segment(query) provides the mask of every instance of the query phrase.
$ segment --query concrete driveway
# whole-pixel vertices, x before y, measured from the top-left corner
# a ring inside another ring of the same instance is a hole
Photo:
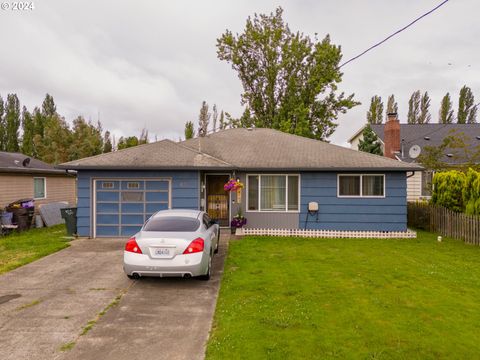
[[[215,307],[228,241],[225,237],[221,240],[219,253],[214,260],[213,278],[207,282],[191,279],[165,279],[155,278],[132,281],[125,276],[122,269],[122,260],[124,240],[116,239],[84,239],[73,241],[71,247],[0,276],[0,345],[2,359],[150,359],[202,359]]]

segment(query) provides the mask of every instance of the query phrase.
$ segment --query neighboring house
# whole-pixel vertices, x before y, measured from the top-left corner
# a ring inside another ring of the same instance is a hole
[[[397,122],[391,126],[386,124],[370,125],[372,129],[379,138],[384,155],[404,162],[415,163],[425,146],[440,146],[445,138],[452,135],[458,135],[462,133],[468,137],[467,142],[471,151],[480,145],[480,124],[400,124],[395,116],[392,120]],[[428,199],[431,195],[431,185],[433,170],[427,169],[421,172],[417,172],[412,176],[407,179],[407,197],[408,201],[413,201],[421,199]],[[364,126],[355,133],[349,140],[352,149],[358,150],[359,141],[363,138],[363,134]],[[461,164],[461,160],[453,156],[447,151],[442,161],[453,166]],[[386,151],[387,146],[392,149],[388,155]],[[385,134],[389,132],[394,134],[388,138]]]
[[[64,170],[55,169],[53,166],[41,161],[19,153],[0,152],[0,207],[4,207],[14,201],[25,198],[34,198],[36,208],[43,204],[52,202],[65,201],[74,206],[76,203],[76,176],[68,173]]]
[[[150,215],[158,210],[172,208],[205,209],[223,226],[227,226],[240,207],[247,220],[247,227],[295,229],[305,227],[308,203],[316,201],[319,205],[318,221],[310,216],[307,229],[406,231],[406,173],[423,169],[417,165],[405,163],[379,156],[355,151],[342,147],[269,129],[249,129],[240,128],[220,131],[205,137],[179,142],[165,140],[110,153],[61,164],[59,168],[76,170],[78,174],[78,231],[81,236],[130,236],[136,233]],[[226,193],[222,187],[231,178],[239,178],[245,186],[239,199],[236,192]]]

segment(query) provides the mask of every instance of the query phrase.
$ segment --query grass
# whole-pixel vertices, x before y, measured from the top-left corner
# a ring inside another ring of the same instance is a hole
[[[98,314],[95,318],[95,319],[90,320],[87,324],[82,330],[79,336],[83,336],[87,334],[94,326],[100,319],[100,318],[106,314],[109,309],[113,307],[118,305],[121,299],[124,294],[124,292],[123,292],[118,295],[100,312]]]
[[[43,301],[39,299],[38,299],[31,302],[20,306],[15,309],[18,311],[23,310],[34,306],[39,304]]]
[[[59,225],[48,228],[34,229],[19,233],[13,233],[7,236],[0,237],[0,274],[7,272],[45,256],[70,246],[63,238],[66,234],[64,225]]]
[[[480,354],[478,346],[480,323],[480,248],[466,245],[459,241],[448,239],[438,243],[434,234],[419,231],[417,239],[390,240],[374,239],[320,239],[248,237],[230,244],[212,330],[207,347],[207,359],[422,359],[478,358]]]
[[[60,347],[60,351],[65,352],[71,350],[75,345],[75,341],[70,341],[72,342],[68,342],[64,344]]]

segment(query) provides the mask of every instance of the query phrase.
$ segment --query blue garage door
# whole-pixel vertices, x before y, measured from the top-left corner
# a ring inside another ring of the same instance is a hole
[[[163,179],[148,180],[124,179],[120,180],[96,180],[96,196],[95,213],[96,237],[117,236],[131,236],[138,232],[141,227],[150,216],[157,211],[170,208],[170,181]]]

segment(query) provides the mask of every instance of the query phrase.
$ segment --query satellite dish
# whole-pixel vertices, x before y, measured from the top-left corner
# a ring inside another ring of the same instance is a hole
[[[409,150],[409,157],[413,159],[415,159],[420,155],[421,151],[421,147],[418,145],[413,145]]]

